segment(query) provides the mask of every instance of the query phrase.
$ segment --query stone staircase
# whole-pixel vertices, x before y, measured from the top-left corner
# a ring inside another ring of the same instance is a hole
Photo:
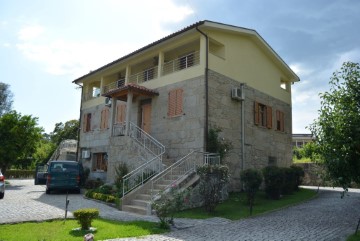
[[[178,188],[186,188],[192,185],[197,181],[199,177],[195,173],[197,162],[203,160],[193,153],[196,152],[192,152],[187,155],[176,162],[172,164],[160,173],[155,176],[145,183],[129,193],[122,198],[122,210],[139,214],[146,215],[152,215],[151,202],[153,197],[157,195],[174,185]],[[164,160],[164,163],[171,163],[171,160]]]
[[[190,186],[197,181],[199,177],[194,172],[184,177],[181,173],[176,174],[176,173],[166,175],[164,179],[163,179],[152,187],[153,184],[151,180],[132,192],[125,196],[122,200],[122,210],[143,215],[152,215],[151,205],[152,197],[155,195],[160,193],[173,185],[183,188],[189,187]]]

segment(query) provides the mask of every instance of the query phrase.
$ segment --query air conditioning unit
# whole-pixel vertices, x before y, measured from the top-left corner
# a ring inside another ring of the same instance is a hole
[[[105,105],[110,107],[112,103],[112,99],[108,97],[106,97],[105,101]]]
[[[82,158],[86,159],[90,158],[90,151],[88,150],[83,150],[82,153]]]
[[[231,94],[231,98],[234,99],[239,100],[243,100],[245,99],[244,94],[241,88],[232,88]]]

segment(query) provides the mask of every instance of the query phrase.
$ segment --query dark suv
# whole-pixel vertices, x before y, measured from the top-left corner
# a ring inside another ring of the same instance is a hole
[[[58,160],[56,161],[50,161],[47,165],[37,166],[36,170],[35,181],[35,185],[42,185],[46,184],[46,194],[50,194],[51,191],[56,190],[65,190],[74,191],[80,194],[80,187],[81,181],[83,174],[83,168],[81,164],[75,161]]]

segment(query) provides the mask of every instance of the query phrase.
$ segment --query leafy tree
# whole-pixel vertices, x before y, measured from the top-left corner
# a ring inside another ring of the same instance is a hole
[[[54,131],[50,134],[50,138],[52,142],[53,143],[57,146],[58,145],[62,142],[61,141],[68,139],[74,139],[76,140],[78,136],[79,127],[79,121],[77,120],[72,120],[65,122],[65,124],[61,122],[55,124],[55,126]]]
[[[260,171],[256,169],[247,169],[240,172],[240,177],[241,181],[244,185],[244,191],[245,191],[247,195],[247,199],[249,206],[250,215],[252,215],[253,207],[255,201],[255,197],[257,192],[259,189],[263,179],[261,171]]]
[[[18,160],[23,160],[31,157],[35,150],[37,144],[41,138],[41,132],[44,130],[40,127],[38,127],[37,118],[33,117],[30,115],[25,115],[23,116],[15,111],[10,111],[0,117],[0,167],[4,173],[5,171]]]
[[[330,91],[320,94],[321,102],[321,107],[319,111],[319,116],[310,127],[311,132],[312,132],[319,147],[318,151],[322,158],[330,178],[334,181],[336,185],[341,185],[345,189],[353,182],[360,183],[360,90],[360,68],[359,63],[345,62],[342,66],[340,71],[334,72],[330,80]]]
[[[46,139],[46,135],[48,135],[45,133],[40,141],[37,143],[35,153],[33,154],[33,158],[34,160],[31,167],[35,167],[37,163],[42,164],[47,162],[50,158],[56,148],[56,147],[50,140]]]
[[[5,113],[9,112],[11,109],[13,101],[13,95],[9,88],[10,86],[7,84],[0,82],[0,117]]]

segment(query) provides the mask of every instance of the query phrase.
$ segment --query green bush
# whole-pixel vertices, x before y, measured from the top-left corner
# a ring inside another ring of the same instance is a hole
[[[101,179],[97,179],[95,180],[86,180],[84,187],[87,189],[95,189],[99,187],[104,184],[102,180]]]
[[[160,194],[160,198],[153,201],[151,205],[160,221],[160,228],[167,229],[169,229],[169,224],[174,224],[173,220],[174,214],[178,212],[183,209],[186,205],[186,200],[188,200],[189,195],[189,191],[187,190],[178,190],[177,186],[172,186],[168,192],[164,192]]]
[[[197,173],[200,177],[200,184],[199,192],[202,197],[204,204],[205,209],[208,213],[212,213],[220,202],[222,198],[222,191],[224,187],[229,181],[229,171],[227,166],[221,165],[205,165],[197,168]]]
[[[120,190],[122,190],[123,181],[123,177],[130,172],[129,171],[129,170],[126,163],[122,162],[118,164],[115,169],[116,176],[115,179],[115,186]]]
[[[301,185],[303,178],[305,174],[305,173],[302,167],[296,165],[293,165],[289,167],[294,171],[295,178],[294,189],[295,191],[299,190],[299,186]]]
[[[6,170],[6,178],[33,178],[34,176],[34,171],[32,170],[21,170],[9,169],[11,170]]]
[[[92,208],[89,208],[85,209],[80,209],[73,212],[74,217],[75,217],[80,225],[82,230],[89,230],[89,229],[91,226],[92,220],[98,217],[99,215],[99,210],[97,209]]]
[[[101,186],[97,189],[99,193],[106,194],[112,194],[112,191],[113,189],[111,185],[110,185],[105,184]]]
[[[115,203],[116,199],[115,195],[107,194],[100,193],[95,190],[88,190],[85,194],[85,196],[89,198],[98,200],[109,203]]]
[[[262,175],[260,171],[255,169],[247,169],[240,172],[240,178],[244,188],[244,190],[246,193],[250,211],[250,215],[252,215],[252,209],[254,202],[256,193],[259,189],[262,182]]]
[[[263,169],[263,174],[265,186],[265,192],[268,197],[275,200],[280,199],[281,192],[283,188],[284,178],[284,173],[283,169],[275,166],[268,166]]]
[[[295,191],[296,181],[296,174],[294,169],[290,168],[282,168],[284,177],[284,179],[282,187],[282,194],[291,194]]]

